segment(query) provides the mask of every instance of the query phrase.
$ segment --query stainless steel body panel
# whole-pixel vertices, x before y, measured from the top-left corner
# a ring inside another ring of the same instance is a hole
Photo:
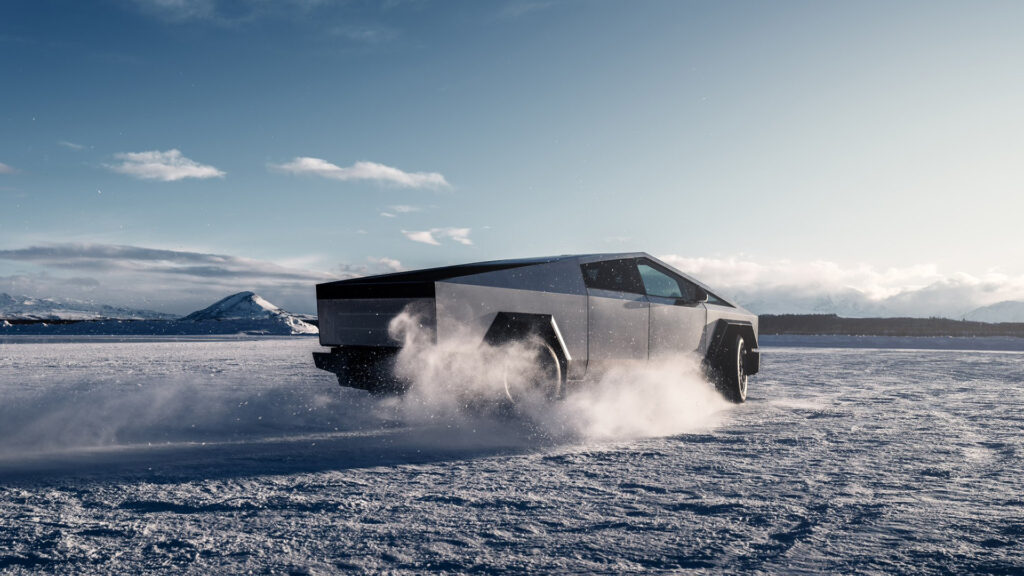
[[[639,294],[593,289],[589,289],[588,294],[589,325],[587,330],[588,338],[588,374],[603,373],[611,364],[625,361],[646,361],[648,357],[650,320],[649,315],[649,304],[645,296]]]
[[[436,285],[437,343],[461,339],[475,344],[481,341],[499,312],[542,314],[551,315],[557,324],[571,359],[568,368],[568,379],[581,378],[586,368],[587,348],[587,299],[585,295],[546,292],[472,285],[439,281]]]
[[[680,305],[674,299],[648,296],[650,304],[650,333],[649,356],[654,358],[686,352],[700,351],[706,345],[705,338],[707,319],[707,310],[703,304]]]
[[[720,320],[744,322],[748,322],[752,324],[754,335],[759,334],[758,317],[740,307],[733,307],[711,304],[705,304],[707,311],[705,334],[709,335],[715,323]]]

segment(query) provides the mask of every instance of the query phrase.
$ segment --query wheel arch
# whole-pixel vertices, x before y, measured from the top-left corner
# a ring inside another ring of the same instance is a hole
[[[538,338],[548,344],[554,349],[562,371],[563,380],[567,377],[569,366],[572,359],[556,320],[551,314],[508,312],[498,312],[484,336],[483,342],[489,345],[496,346],[517,341],[524,341],[534,338]]]

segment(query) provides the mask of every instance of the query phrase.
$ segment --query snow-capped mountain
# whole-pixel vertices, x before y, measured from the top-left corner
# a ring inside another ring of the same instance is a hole
[[[265,330],[269,333],[279,333],[283,329],[292,334],[315,334],[319,332],[316,326],[305,321],[304,317],[287,312],[252,292],[247,291],[231,295],[206,308],[192,313],[182,318],[180,322],[201,322],[236,323],[254,326],[249,331]]]
[[[234,294],[219,301],[206,308],[194,312],[182,318],[183,321],[228,320],[245,319],[268,319],[290,314],[252,292],[247,291]]]
[[[310,317],[292,314],[274,305],[252,292],[242,292],[223,299],[208,307],[181,318],[171,315],[106,306],[91,305],[90,309],[75,301],[74,306],[63,305],[60,301],[44,299],[17,298],[0,293],[0,326],[6,334],[100,335],[220,335],[245,334],[285,335],[318,334],[318,329]],[[45,324],[59,320],[71,323]]]
[[[174,315],[147,310],[141,310],[97,304],[92,302],[68,299],[35,298],[18,295],[13,296],[6,293],[0,293],[0,320],[47,321],[63,320],[68,321],[97,320],[163,320],[174,319]]]
[[[964,319],[974,321],[994,323],[1009,322],[1024,322],[1024,301],[1004,301],[972,310],[965,315]]]

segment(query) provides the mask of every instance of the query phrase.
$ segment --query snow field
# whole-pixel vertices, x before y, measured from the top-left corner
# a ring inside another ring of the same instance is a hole
[[[0,573],[37,573],[359,573],[663,573],[698,570],[708,573],[1013,573],[1024,566],[1024,554],[1018,545],[1024,528],[1020,480],[1024,471],[1024,361],[1020,352],[795,348],[765,349],[763,374],[753,379],[747,405],[695,413],[702,418],[676,429],[634,425],[560,430],[542,412],[516,417],[442,410],[432,403],[407,405],[335,386],[332,375],[311,368],[312,339],[284,338],[246,341],[0,344],[0,435],[7,445],[0,455]],[[607,405],[628,412],[646,404],[617,390]],[[615,381],[619,389],[644,380],[640,374]],[[47,417],[49,426],[26,426]]]

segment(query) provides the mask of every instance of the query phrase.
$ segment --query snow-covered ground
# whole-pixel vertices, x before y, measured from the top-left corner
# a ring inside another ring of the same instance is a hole
[[[1024,498],[1021,494],[1024,460],[1024,352],[991,351],[765,347],[763,373],[751,382],[749,403],[735,407],[716,401],[683,365],[622,375],[551,409],[535,408],[516,415],[475,407],[469,414],[421,396],[384,400],[335,386],[333,376],[313,368],[309,353],[319,348],[312,338],[137,340],[10,338],[0,345],[0,573],[268,573],[323,574],[342,572],[618,573],[702,570],[707,573],[1019,573],[1024,566]]]

